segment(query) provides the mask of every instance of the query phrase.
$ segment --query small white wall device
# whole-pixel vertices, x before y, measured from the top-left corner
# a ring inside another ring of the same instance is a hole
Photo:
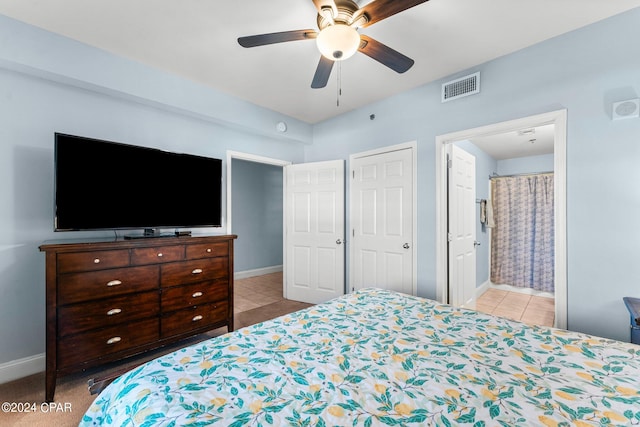
[[[281,133],[283,133],[287,131],[287,126],[285,122],[281,121],[276,124],[276,130]]]
[[[629,118],[636,118],[640,117],[640,99],[636,98],[637,99],[632,99],[613,103],[612,108],[612,119],[617,120]]]

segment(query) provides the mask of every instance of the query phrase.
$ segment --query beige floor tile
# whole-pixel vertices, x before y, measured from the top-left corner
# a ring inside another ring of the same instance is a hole
[[[555,314],[554,299],[545,297],[534,296],[502,290],[494,289],[489,289],[476,300],[476,309],[479,311],[515,320],[519,320],[526,323],[547,326],[553,326]]]
[[[554,300],[550,298],[542,297],[532,296],[528,306],[530,306],[538,308],[549,308],[553,310],[554,308]]]
[[[520,315],[516,313],[517,314],[505,312],[506,313],[495,313],[494,311],[493,315],[500,317],[506,318],[512,320],[520,321]]]
[[[531,295],[521,294],[513,292],[506,295],[503,301],[510,301],[508,302],[514,301],[518,301],[529,302],[531,298]]]
[[[553,315],[555,314],[555,310],[553,308],[547,307],[542,308],[529,306],[525,309],[525,313],[538,313],[542,315],[548,316],[549,314]]]
[[[234,301],[234,312],[237,313],[249,310],[262,306],[264,304],[256,303],[243,299],[239,298],[235,298]]]
[[[497,307],[493,310],[493,314],[498,315],[504,315],[515,316],[519,318],[520,318],[523,313],[524,313],[524,309],[521,309],[517,307],[513,307],[505,305],[500,305],[502,306]]]
[[[282,273],[273,273],[264,275],[235,280],[234,283],[234,310],[236,313],[249,310],[283,300],[283,288]]]
[[[531,324],[543,326],[553,326],[555,316],[553,312],[546,313],[536,312],[525,312],[522,317],[521,320],[526,323]]]
[[[496,289],[488,289],[483,295],[497,296],[504,297],[510,292],[508,291]]]
[[[483,303],[478,301],[477,303],[476,301],[476,310],[485,313],[491,314],[494,309],[495,309],[496,305],[488,304]]]
[[[486,297],[484,294],[475,300],[477,301],[490,304],[497,304],[502,301],[503,298]]]

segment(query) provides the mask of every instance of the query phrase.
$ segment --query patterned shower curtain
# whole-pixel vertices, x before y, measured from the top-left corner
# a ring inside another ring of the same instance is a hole
[[[524,287],[554,293],[554,182],[553,173],[533,175],[491,178],[491,189],[495,227],[492,228],[491,243],[491,282],[498,284],[506,284],[518,287]]]

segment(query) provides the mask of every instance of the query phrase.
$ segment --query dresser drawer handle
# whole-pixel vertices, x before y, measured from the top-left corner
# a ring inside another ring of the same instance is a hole
[[[94,264],[99,264],[101,260],[98,258],[96,258],[93,260]]]
[[[212,251],[212,249],[211,248],[207,248],[206,251],[207,253],[211,253]]]
[[[194,322],[199,321],[203,319],[203,316],[201,315],[197,315],[192,318],[193,323]]]
[[[112,338],[111,337],[108,341],[107,339],[107,344],[109,345],[117,343],[121,341],[121,337],[117,336]]]
[[[108,316],[112,316],[118,314],[119,314],[123,311],[121,309],[117,308],[116,308],[108,311],[107,314]]]
[[[204,294],[203,293],[199,291],[192,294],[193,299],[194,298],[200,297]]]
[[[123,283],[119,280],[112,280],[107,283],[107,286],[110,287],[121,285]]]
[[[203,270],[199,268],[195,268],[197,269],[192,270],[192,274],[200,274],[204,271]]]
[[[163,253],[159,253],[158,252],[157,257],[163,257]]]

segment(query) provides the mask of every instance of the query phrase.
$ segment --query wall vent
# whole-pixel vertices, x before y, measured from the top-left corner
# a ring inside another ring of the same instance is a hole
[[[475,94],[480,92],[480,73],[476,71],[476,73],[453,80],[442,85],[442,97],[441,101],[445,102],[466,96]]]

